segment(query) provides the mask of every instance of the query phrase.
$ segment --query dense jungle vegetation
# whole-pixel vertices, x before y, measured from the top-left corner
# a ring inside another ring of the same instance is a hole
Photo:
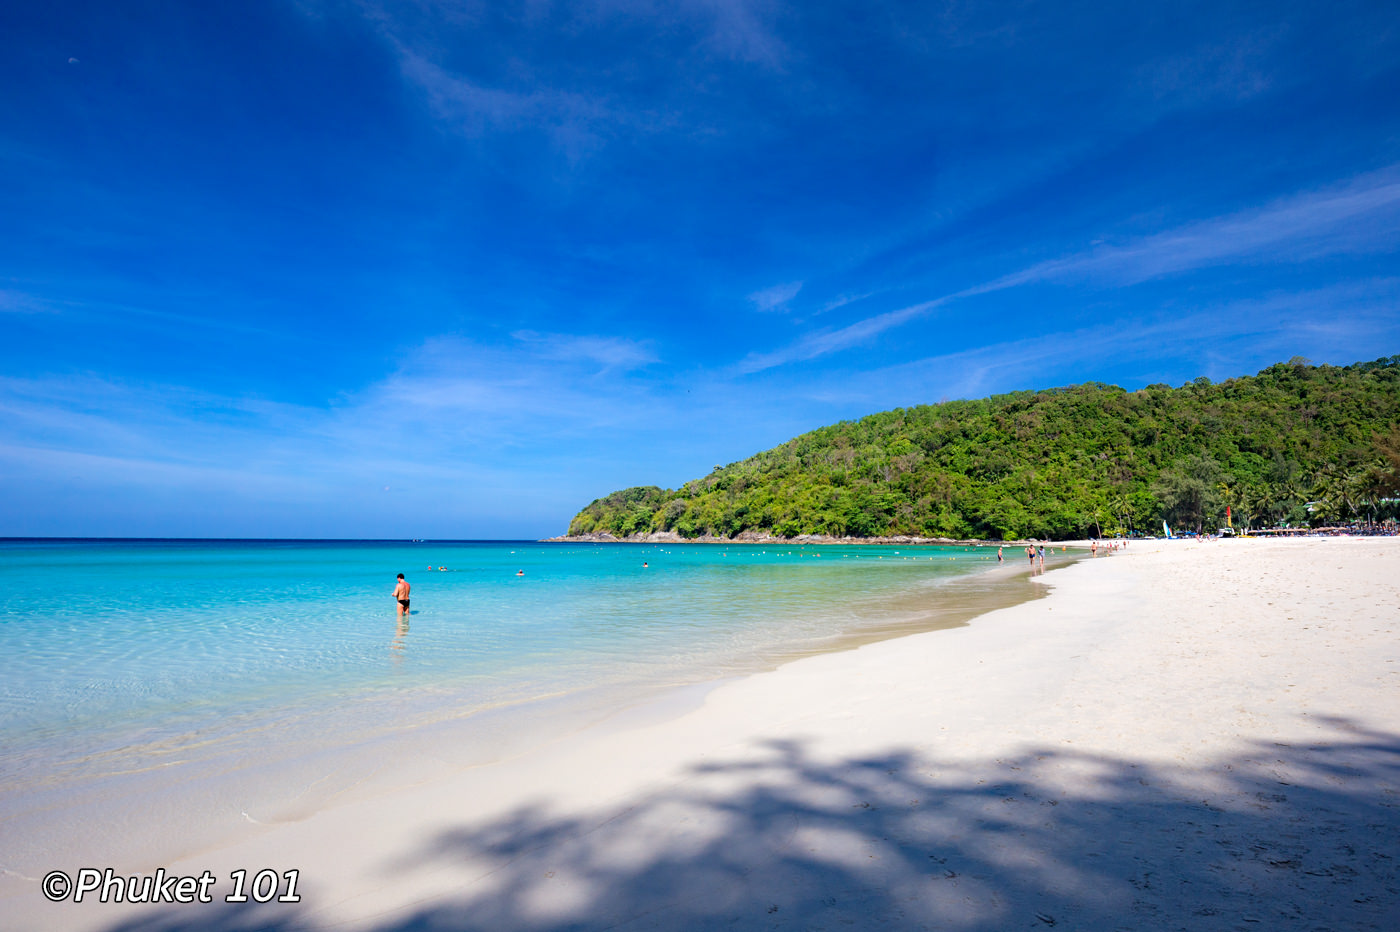
[[[591,503],[572,520],[568,533],[608,532],[619,537],[672,529],[685,537],[732,537],[746,531],[789,537],[806,534],[1012,539],[1028,537],[1058,539],[1137,532],[1160,533],[1164,518],[1176,532],[1222,527],[1230,505],[1235,527],[1320,524],[1394,516],[1400,462],[1400,355],[1344,367],[1315,366],[1300,358],[1217,384],[1203,377],[1177,388],[1158,383],[1134,392],[1098,383],[899,409],[821,428],[672,490],[646,486],[621,490]]]

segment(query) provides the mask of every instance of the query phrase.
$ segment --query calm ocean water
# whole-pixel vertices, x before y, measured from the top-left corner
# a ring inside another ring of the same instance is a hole
[[[0,540],[0,649],[5,659],[0,687],[0,816],[22,823],[82,802],[84,794],[203,793],[208,811],[231,810],[251,821],[318,786],[323,797],[367,776],[348,765],[344,748],[390,741],[408,731],[441,736],[452,725],[450,763],[474,763],[506,752],[526,719],[509,712],[534,709],[531,720],[565,727],[579,712],[663,686],[704,681],[772,666],[784,658],[920,619],[955,579],[995,567],[995,550],[962,548],[544,544],[529,542],[385,542]],[[407,624],[397,621],[391,593],[398,571],[414,585]]]

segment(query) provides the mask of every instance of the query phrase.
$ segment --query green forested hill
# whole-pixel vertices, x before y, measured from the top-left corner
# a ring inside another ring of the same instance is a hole
[[[586,506],[571,522],[569,534],[675,531],[685,537],[731,537],[747,531],[786,537],[808,534],[1009,539],[1029,537],[1057,539],[1157,528],[1164,517],[1180,529],[1215,528],[1231,505],[1236,525],[1333,522],[1374,513],[1394,491],[1400,419],[1400,355],[1345,367],[1313,366],[1299,359],[1214,385],[1203,377],[1176,389],[1160,383],[1135,392],[1097,383],[888,411],[818,429],[672,490],[644,486],[615,492]]]

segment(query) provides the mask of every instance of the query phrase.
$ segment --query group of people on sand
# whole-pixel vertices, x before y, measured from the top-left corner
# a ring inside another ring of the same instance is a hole
[[[1028,545],[1025,550],[1033,573],[1037,575],[1044,572],[1045,558],[1045,545]],[[997,557],[998,563],[1004,563],[1003,546],[998,546]]]
[[[1044,544],[1030,544],[1025,547],[1025,552],[1034,575],[1041,575],[1045,570],[1046,548]],[[1101,554],[1105,555],[1124,548],[1127,544],[1127,540],[1106,540],[1102,541],[1095,539],[1090,541],[1090,549],[1092,556],[1096,557]],[[1004,551],[1004,545],[998,545],[996,559],[999,564],[1005,562]]]
[[[1091,555],[1095,557],[1099,556],[1101,552],[1106,555],[1112,552],[1126,547],[1127,540],[1106,540],[1104,541],[1092,540],[1090,545]]]

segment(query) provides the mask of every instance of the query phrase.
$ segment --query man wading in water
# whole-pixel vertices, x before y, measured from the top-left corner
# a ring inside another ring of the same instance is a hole
[[[397,578],[397,584],[394,591],[394,596],[398,603],[398,614],[400,617],[409,613],[411,585],[405,580],[404,576],[401,572]]]

